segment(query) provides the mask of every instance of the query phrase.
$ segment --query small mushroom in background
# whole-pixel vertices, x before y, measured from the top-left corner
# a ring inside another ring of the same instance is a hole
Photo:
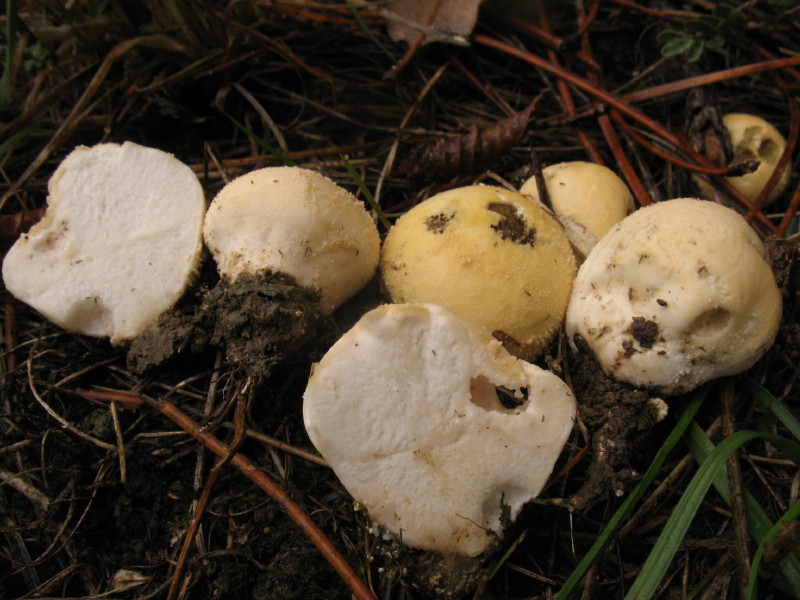
[[[779,131],[763,118],[745,113],[730,113],[722,116],[722,122],[729,134],[734,154],[729,166],[739,165],[753,160],[759,163],[755,171],[739,176],[726,177],[728,181],[751,202],[755,200],[772,175],[785,148],[786,141]],[[785,168],[781,174],[767,201],[769,203],[781,195],[788,185],[791,174],[791,168]],[[694,176],[694,180],[698,187],[702,197],[711,200],[715,199],[716,193],[712,185],[698,176]]]
[[[214,199],[207,213],[204,226],[204,237],[222,276],[232,283],[241,273],[257,274],[267,270],[291,275],[299,285],[320,290],[323,313],[330,313],[364,286],[373,276],[378,263],[380,243],[377,227],[362,203],[340,186],[317,172],[295,167],[271,167],[254,171],[239,177],[227,184]]]
[[[566,234],[573,246],[585,257],[597,242],[609,231],[611,227],[631,213],[635,208],[633,197],[626,184],[610,168],[594,163],[578,161],[553,164],[541,170],[546,187],[551,207],[556,217],[563,226]],[[520,188],[520,193],[540,202],[536,178],[531,176]]]
[[[304,397],[304,422],[312,442],[329,463],[352,496],[365,507],[371,519],[398,536],[410,547],[473,557],[486,551],[527,501],[537,496],[546,482],[572,428],[576,402],[568,387],[556,375],[513,357],[485,331],[441,307],[429,304],[384,305],[368,313],[340,339],[313,368]]]
[[[561,227],[545,209],[518,193],[487,185],[475,185],[450,190],[436,195],[414,207],[397,220],[385,239],[381,255],[381,273],[392,300],[397,303],[433,303],[441,305],[490,331],[516,356],[528,360],[541,353],[561,326],[576,269],[575,257]]]
[[[42,219],[9,250],[3,262],[3,277],[6,287],[14,296],[33,307],[51,321],[69,331],[97,337],[109,336],[113,344],[136,337],[179,299],[196,273],[202,249],[202,226],[205,209],[204,193],[197,178],[188,166],[163,151],[128,142],[77,148],[66,157],[50,179],[47,211]]]
[[[781,319],[781,298],[764,246],[741,215],[716,203],[684,197],[640,209],[619,223],[597,244],[578,271],[566,317],[566,331],[573,348],[577,335],[587,344],[607,374],[619,380],[668,395],[684,393],[709,380],[745,371],[766,351],[774,339]]]

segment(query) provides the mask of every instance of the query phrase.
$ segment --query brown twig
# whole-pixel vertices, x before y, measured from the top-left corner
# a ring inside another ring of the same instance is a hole
[[[224,466],[230,462],[246,437],[245,414],[252,398],[252,381],[248,380],[241,391],[236,407],[234,420],[235,426],[233,439],[226,447],[226,453],[218,459],[209,474],[186,531],[180,553],[173,574],[166,600],[173,600],[177,597],[182,580],[191,547],[194,542],[201,525],[202,517],[211,499],[211,494],[214,487]]]
[[[681,92],[701,86],[755,74],[766,71],[782,69],[793,66],[800,65],[800,56],[788,58],[771,60],[700,75],[632,92],[622,95],[621,99],[627,102],[638,102],[648,99],[661,97],[673,93]]]
[[[744,494],[739,450],[735,450],[726,462],[731,511],[733,523],[734,541],[732,553],[737,563],[737,574],[739,581],[740,598],[744,600],[748,597],[747,593],[750,568],[748,522]],[[725,383],[721,394],[722,404],[722,426],[723,434],[727,437],[735,434],[734,411],[734,399],[733,384],[731,380]]]
[[[238,452],[230,457],[230,463],[268,494],[291,519],[297,524],[328,561],[351,590],[358,600],[376,600],[375,596],[331,542],[297,503],[292,500],[283,489],[246,457]],[[196,422],[170,402],[130,393],[93,390],[79,390],[78,393],[90,399],[112,401],[121,401],[125,398],[130,405],[145,404],[157,410],[214,453],[221,457],[229,456],[230,448],[209,432],[200,427]]]
[[[669,131],[654,120],[618,97],[569,71],[525,50],[495,39],[483,34],[474,34],[473,41],[508,54],[560,77],[612,107],[612,109],[631,118],[647,128],[703,166],[716,166],[694,150],[683,137]],[[717,182],[743,211],[749,211],[752,204],[727,181]],[[760,212],[755,215],[762,233],[775,231],[776,226]]]

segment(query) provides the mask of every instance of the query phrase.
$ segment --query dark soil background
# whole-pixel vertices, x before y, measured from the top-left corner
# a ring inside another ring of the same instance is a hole
[[[435,192],[475,182],[517,186],[541,165],[568,160],[600,160],[625,177],[640,204],[693,194],[690,166],[717,160],[709,141],[707,161],[693,153],[687,138],[715,140],[714,115],[748,111],[768,118],[795,145],[799,132],[800,7],[793,1],[756,0],[728,5],[703,1],[483,2],[475,28],[461,37],[423,44],[390,39],[386,23],[397,20],[387,3],[187,0],[124,2],[7,1],[2,23],[3,74],[0,86],[0,236],[6,248],[42,214],[49,175],[75,146],[128,140],[170,152],[196,170],[210,201],[227,180],[252,169],[289,162],[318,170],[364,199],[361,180],[390,220]],[[582,417],[542,497],[530,505],[495,552],[472,562],[407,550],[376,532],[327,467],[319,463],[302,427],[301,400],[310,365],[368,309],[386,300],[378,278],[332,317],[300,323],[263,319],[258,324],[263,353],[235,349],[242,307],[221,293],[217,313],[207,327],[176,329],[163,362],[142,346],[122,347],[64,332],[3,291],[0,409],[0,598],[103,598],[348,599],[354,594],[310,539],[263,490],[215,456],[157,409],[79,395],[78,390],[107,388],[170,400],[207,431],[238,448],[308,514],[376,598],[404,600],[434,597],[504,599],[553,598],[652,460],[689,399],[672,397],[668,419],[654,424],[646,393],[606,380],[586,354],[572,355],[560,336],[539,363],[564,376],[578,394]],[[719,200],[745,214],[770,247],[785,303],[783,325],[773,348],[749,373],[712,385],[696,419],[716,443],[733,428],[786,432],[749,394],[746,382],[760,382],[796,416],[798,408],[797,178],[793,176],[788,190],[768,209],[750,205],[721,188]],[[755,543],[735,535],[744,515],[710,490],[657,592],[660,598],[742,598]],[[574,598],[623,598],[697,467],[686,447],[679,443],[646,495],[578,586]],[[749,490],[773,522],[798,501],[800,478],[795,464],[770,443],[753,441],[740,453],[730,476]],[[780,557],[798,550],[797,531],[789,525],[761,571],[758,598],[792,597],[774,571]],[[218,284],[208,257],[196,285],[172,317],[193,314],[204,292]],[[252,314],[311,299],[301,290],[289,297],[269,296]],[[617,452],[599,461],[593,450],[599,434],[617,442]]]

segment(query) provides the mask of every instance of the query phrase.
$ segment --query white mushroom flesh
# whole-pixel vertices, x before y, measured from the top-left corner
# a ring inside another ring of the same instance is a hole
[[[3,263],[3,277],[7,288],[14,296],[32,306],[53,322],[70,331],[93,336],[109,336],[114,343],[136,337],[177,301],[196,272],[202,248],[202,224],[205,211],[204,193],[197,178],[189,167],[165,152],[127,142],[121,145],[103,144],[90,148],[78,147],[64,159],[49,182],[48,206],[45,216],[9,250]]]
[[[487,333],[439,306],[426,304],[384,305],[364,316],[354,328],[342,337],[313,369],[304,398],[304,422],[310,438],[354,498],[365,507],[372,519],[413,547],[472,556],[481,554],[503,530],[501,515],[515,518],[524,503],[538,495],[548,478],[572,428],[576,402],[567,386],[555,375],[511,356]],[[511,400],[512,407],[504,406],[497,395],[500,388]]]

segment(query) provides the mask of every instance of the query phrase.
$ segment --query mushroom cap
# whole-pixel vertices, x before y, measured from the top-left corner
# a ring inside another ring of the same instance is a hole
[[[485,551],[503,530],[506,516],[514,520],[523,504],[538,495],[548,478],[572,428],[576,403],[568,387],[556,375],[513,357],[484,330],[435,304],[384,305],[366,314],[313,368],[304,397],[303,416],[309,437],[353,497],[366,508],[371,519],[397,535],[409,546],[441,552],[475,556]],[[496,388],[503,387],[509,399],[515,393],[520,404],[512,409],[502,405]]]
[[[603,237],[612,226],[624,218],[635,209],[633,197],[627,186],[611,169],[595,163],[580,161],[552,164],[542,170],[552,210],[565,228],[567,236],[584,257],[599,239]],[[520,193],[528,196],[537,201],[540,200],[535,177],[530,177],[520,189]]]
[[[775,336],[781,319],[781,298],[763,244],[743,218],[733,210],[712,202],[689,198],[683,198],[658,203],[638,210],[615,226],[594,248],[578,271],[566,317],[566,332],[572,344],[576,335],[582,338],[610,377],[669,395],[687,392],[708,380],[745,371],[767,350]]]
[[[317,172],[295,167],[269,167],[243,175],[228,183],[217,195],[209,208],[204,225],[204,238],[223,277],[231,281],[242,272],[255,274],[267,269],[292,275],[300,285],[317,289],[322,293],[320,302],[323,312],[330,313],[364,286],[373,276],[378,263],[380,240],[376,225],[362,203],[340,186]]]
[[[196,271],[202,248],[202,227],[205,205],[203,189],[192,170],[171,155],[159,150],[127,142],[77,148],[66,157],[50,179],[47,211],[44,217],[8,251],[3,263],[3,277],[7,288],[14,296],[32,306],[51,321],[70,331],[93,336],[109,336],[114,343],[136,337],[179,299]]]
[[[745,113],[730,113],[723,116],[722,120],[730,136],[734,154],[731,165],[738,164],[748,160],[756,160],[760,163],[755,171],[738,177],[727,177],[728,181],[751,202],[755,200],[770,178],[786,146],[785,138],[775,127],[761,117]],[[791,168],[785,168],[766,202],[772,202],[786,190],[791,174]],[[708,199],[715,199],[715,190],[707,181],[695,175],[694,179],[699,188],[701,196]]]
[[[504,338],[508,350],[527,361],[540,353],[561,326],[576,268],[573,252],[560,226],[546,210],[522,195],[492,186],[476,185],[454,189],[438,194],[416,206],[399,218],[385,239],[381,256],[381,270],[387,289],[395,303],[438,303]]]

